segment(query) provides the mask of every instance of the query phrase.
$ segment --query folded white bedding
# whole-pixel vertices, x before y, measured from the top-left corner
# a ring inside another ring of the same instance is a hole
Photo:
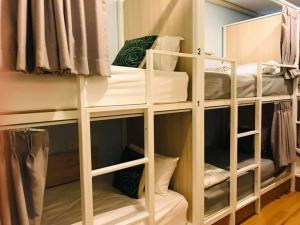
[[[205,164],[204,181],[204,187],[207,188],[211,187],[224,181],[230,177],[230,172],[215,166],[207,163]]]

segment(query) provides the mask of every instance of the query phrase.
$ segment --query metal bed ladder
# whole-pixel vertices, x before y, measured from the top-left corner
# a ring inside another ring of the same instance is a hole
[[[143,105],[120,106],[104,107],[96,107],[90,108],[86,106],[86,86],[87,78],[81,76],[78,78],[79,90],[79,127],[80,161],[81,200],[82,208],[82,221],[83,225],[93,225],[93,195],[92,178],[98,176],[143,164],[145,165],[145,188],[146,186],[145,195],[146,207],[145,212],[127,220],[128,224],[131,224],[142,220],[147,219],[149,225],[154,225],[154,166],[154,127],[153,110],[147,104]],[[145,157],[141,159],[93,170],[92,171],[91,152],[91,131],[90,129],[91,117],[98,117],[111,115],[115,111],[120,115],[121,114],[144,113],[144,123]]]
[[[230,160],[231,180],[231,190],[230,197],[231,207],[233,211],[230,216],[230,224],[233,225],[235,224],[235,213],[236,211],[253,202],[255,202],[255,210],[258,215],[261,207],[260,202],[261,176],[261,133],[262,111],[262,64],[257,64],[256,93],[256,97],[246,98],[237,98],[237,93],[236,76],[233,71],[235,68],[232,69],[232,77],[231,88],[232,92],[231,99],[231,140]],[[254,135],[254,163],[247,166],[239,169],[237,168],[238,158],[238,139],[250,136]],[[254,103],[255,109],[255,128],[254,130],[241,133],[238,133],[238,109],[241,104],[247,104],[249,103]],[[245,173],[250,171],[254,171],[254,193],[253,195],[239,201],[237,199],[237,178]]]

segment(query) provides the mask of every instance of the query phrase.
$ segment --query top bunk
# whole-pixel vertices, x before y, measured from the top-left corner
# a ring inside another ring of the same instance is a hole
[[[282,32],[285,25],[283,12],[276,13],[244,20],[223,26],[222,35],[223,40],[222,47],[223,57],[228,58],[235,59],[237,64],[235,69],[232,65],[227,63],[217,64],[213,67],[206,67],[206,74],[205,78],[207,90],[204,92],[207,100],[206,106],[210,107],[230,105],[230,98],[232,91],[230,80],[233,80],[233,70],[236,69],[235,73],[236,91],[237,100],[241,100],[241,102],[246,103],[248,98],[251,103],[254,97],[259,97],[257,92],[261,87],[261,97],[262,103],[267,103],[275,101],[279,101],[292,100],[296,93],[297,83],[297,79],[290,79],[285,75],[284,71],[289,70],[296,70],[299,66],[299,10],[297,13],[297,24],[290,26],[292,30]],[[282,40],[288,31],[296,34],[294,43],[295,57],[295,63],[292,64],[283,62],[281,49],[282,45]]]
[[[193,74],[193,66],[199,56],[181,52],[192,52],[193,47],[192,37],[193,29],[192,16],[186,21],[181,9],[192,10],[189,4],[183,3],[170,3],[177,7],[172,9],[166,1],[159,1],[158,5],[145,1],[124,0],[113,1],[107,0],[109,10],[113,9],[112,17],[109,21],[109,45],[113,44],[111,63],[124,44],[124,40],[131,40],[147,36],[157,35],[156,43],[149,49],[142,62],[137,68],[128,67],[120,65],[111,65],[111,77],[92,76],[88,77],[80,76],[62,76],[25,74],[15,71],[15,61],[16,39],[14,26],[15,20],[7,21],[7,13],[1,14],[3,22],[7,24],[9,31],[2,35],[1,42],[6,43],[1,52],[0,79],[1,101],[0,112],[1,116],[0,126],[5,126],[17,124],[40,123],[57,121],[58,122],[73,122],[77,120],[81,94],[85,91],[85,107],[92,109],[102,107],[107,111],[128,110],[146,108],[151,105],[155,112],[191,110],[193,97],[191,81]],[[153,8],[154,16],[146,13],[149,7]],[[167,14],[172,20],[162,20],[161,16]],[[185,26],[176,26],[184,20]],[[112,114],[119,115],[119,111]],[[136,19],[142,16],[143,20]],[[172,45],[165,48],[164,45]],[[10,55],[6,59],[4,55]],[[139,10],[141,4],[144,6]],[[147,27],[142,25],[146,23]]]

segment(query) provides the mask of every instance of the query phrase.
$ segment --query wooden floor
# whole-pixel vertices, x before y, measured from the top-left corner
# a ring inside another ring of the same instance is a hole
[[[300,193],[298,192],[293,192],[295,193],[290,193],[281,197],[281,198],[276,200],[264,208],[262,210],[260,215],[255,215],[241,225],[300,225]]]

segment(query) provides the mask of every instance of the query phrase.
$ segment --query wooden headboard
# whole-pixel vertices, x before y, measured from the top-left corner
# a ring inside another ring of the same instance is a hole
[[[224,56],[231,58],[237,59],[238,64],[243,64],[257,62],[265,62],[271,60],[275,60],[280,63],[281,61],[280,45],[281,33],[281,23],[282,25],[281,13],[277,13],[270,16],[267,16],[246,21],[230,25],[224,27]]]
[[[126,40],[153,34],[160,35],[167,35],[180,36],[184,38],[184,40],[181,45],[181,52],[192,53],[193,43],[193,0],[130,0],[124,1],[124,36]],[[191,63],[186,60],[179,60],[178,68],[187,72],[191,75],[192,69]]]

